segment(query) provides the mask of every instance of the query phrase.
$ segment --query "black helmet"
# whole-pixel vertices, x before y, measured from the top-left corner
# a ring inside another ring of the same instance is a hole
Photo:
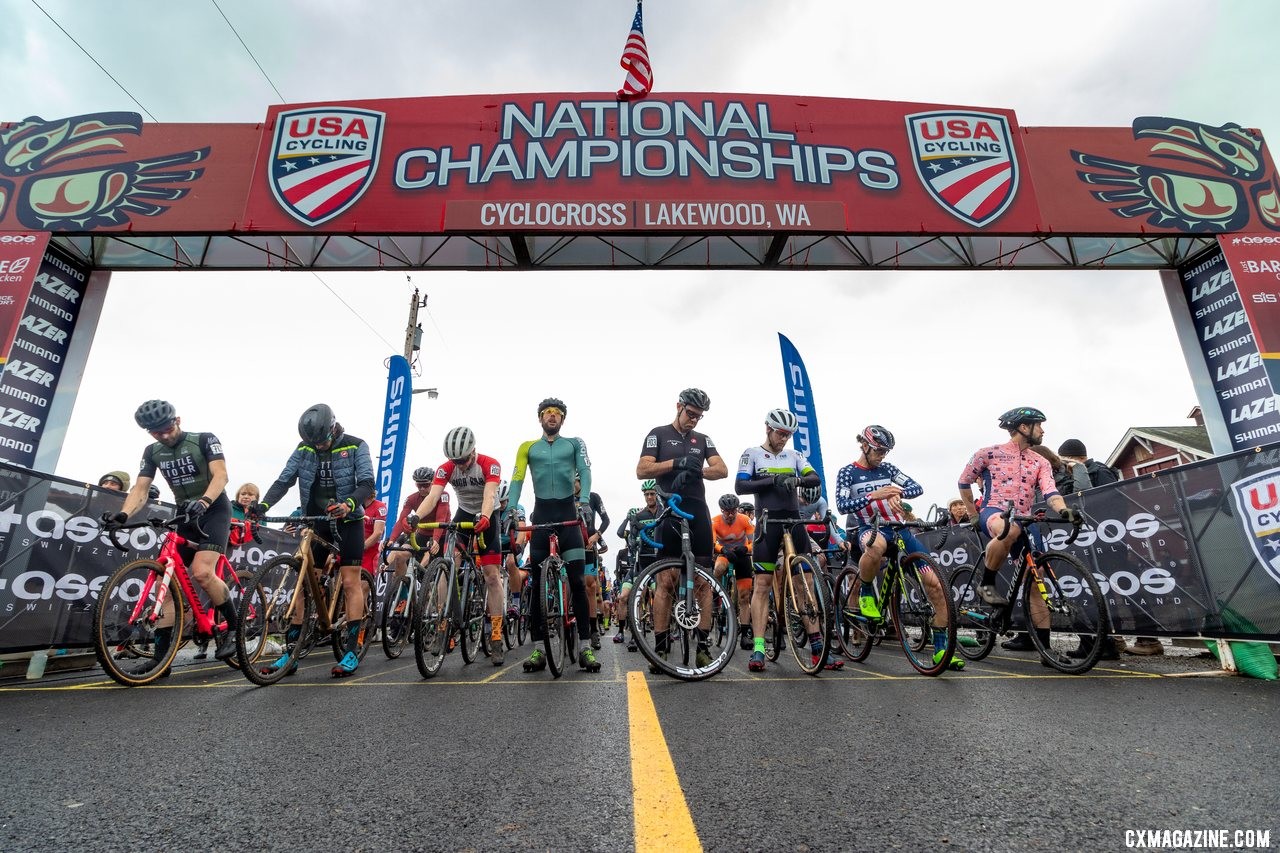
[[[412,479],[417,483],[430,482],[434,480],[435,472],[434,468],[424,466],[414,470],[412,474]]]
[[[746,513],[754,513],[755,509],[753,503],[748,502],[744,502],[739,505],[739,511]]]
[[[135,420],[138,426],[147,431],[158,431],[166,427],[176,419],[176,412],[173,406],[165,400],[149,400],[140,405],[135,414]]]
[[[553,397],[549,397],[544,399],[538,404],[537,411],[539,418],[545,409],[553,407],[558,408],[567,416],[567,406],[563,401],[558,398]]]
[[[894,448],[895,442],[893,434],[882,426],[873,424],[866,427],[859,436],[860,440],[868,445],[870,449],[889,451]]]
[[[330,440],[333,436],[337,422],[333,410],[326,404],[316,404],[307,409],[299,419],[298,428],[299,435],[303,441],[312,444],[320,443]]]
[[[1033,424],[1043,422],[1047,419],[1043,412],[1035,408],[1023,406],[1012,409],[999,416],[999,425],[1001,429],[1012,430],[1023,424]]]
[[[691,387],[680,392],[678,399],[678,403],[684,405],[690,405],[705,411],[709,410],[710,406],[710,398],[703,390]]]
[[[719,505],[722,510],[727,511],[737,509],[739,506],[739,498],[734,494],[724,494],[719,499]]]

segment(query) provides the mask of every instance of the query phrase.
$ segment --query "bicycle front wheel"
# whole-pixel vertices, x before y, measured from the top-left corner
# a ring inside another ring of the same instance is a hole
[[[566,662],[570,655],[570,640],[566,623],[566,604],[563,592],[561,570],[563,563],[557,558],[548,558],[542,566],[539,593],[542,604],[544,647],[549,669],[554,677],[558,678],[562,675]]]
[[[448,649],[452,584],[452,564],[446,558],[436,558],[427,565],[424,580],[418,590],[418,601],[414,608],[416,623],[413,630],[415,657],[419,671],[424,678],[432,678],[439,672]]]
[[[990,607],[984,604],[978,596],[977,590],[981,577],[981,570],[969,565],[952,572],[948,583],[957,629],[957,652],[967,660],[979,661],[984,659],[993,651],[998,635],[992,628],[994,614]]]
[[[300,612],[303,616],[302,624],[296,627],[296,631],[304,632],[309,624],[310,601],[298,583],[301,568],[298,560],[290,555],[281,555],[268,562],[257,575],[255,587],[259,592],[241,599],[236,639],[241,670],[249,681],[259,686],[274,684],[286,676],[297,666],[297,646],[306,640],[299,634],[290,642],[289,636],[293,615]]]
[[[370,571],[360,569],[360,588],[363,601],[363,612],[357,632],[357,643],[355,651],[359,660],[363,660],[371,643],[375,616],[374,599],[373,591],[376,586]],[[337,624],[333,631],[332,649],[335,660],[341,661],[347,652],[347,640],[350,624],[346,617],[346,599],[345,586],[335,580],[338,599],[334,609],[334,620]]]
[[[1036,620],[1036,614],[1048,610],[1049,643],[1045,645],[1040,631],[1032,630],[1029,635],[1044,661],[1052,667],[1066,674],[1081,674],[1091,669],[1101,657],[1104,642],[1109,640],[1109,616],[1105,600],[1094,577],[1078,560],[1069,554],[1043,554],[1036,560],[1043,583],[1037,584],[1029,572],[1023,583],[1024,612],[1033,626],[1044,619]]]
[[[415,562],[411,561],[406,574],[389,585],[387,596],[381,619],[381,640],[383,651],[387,658],[394,659],[399,657],[408,641],[413,627],[414,583],[414,574],[422,570]]]
[[[802,671],[814,676],[820,673],[826,664],[830,652],[828,614],[825,586],[817,575],[816,568],[808,556],[797,556],[790,563],[791,575],[787,578],[785,599],[786,615],[793,654]],[[809,639],[816,633],[818,637],[817,641]],[[818,648],[815,652],[813,647],[816,641]]]
[[[731,618],[721,641],[710,630],[703,638],[702,607],[694,596],[690,605],[683,594],[686,568],[682,559],[667,559],[653,562],[637,576],[633,590],[643,590],[656,583],[659,573],[672,569],[679,573],[668,625],[669,644],[665,656],[658,653],[655,632],[641,631],[634,634],[637,646],[647,660],[667,675],[686,681],[697,681],[712,677],[725,668],[737,647],[737,622]],[[722,586],[704,568],[693,566],[695,591],[705,583],[712,593],[711,613],[718,608],[732,614],[733,602]],[[643,595],[633,595],[629,602],[629,617],[635,625],[642,622],[646,605]],[[700,645],[708,658],[702,665],[697,664]]]
[[[467,568],[462,593],[460,644],[463,661],[467,664],[474,662],[482,650],[487,633],[485,629],[485,584],[483,579],[474,568]]]
[[[947,669],[955,650],[956,630],[949,592],[943,583],[941,571],[927,554],[916,552],[902,558],[895,589],[891,597],[894,618],[903,651],[912,667],[919,673],[929,676],[939,675]],[[934,648],[940,634],[942,648]]]
[[[531,582],[527,581],[522,588],[520,600],[518,622],[516,636],[518,645],[523,646],[529,636],[530,601],[533,593]]]
[[[139,686],[151,683],[163,676],[175,657],[181,641],[185,616],[182,594],[176,579],[171,580],[163,609],[165,613],[172,613],[174,622],[169,647],[156,654],[155,604],[163,579],[164,569],[157,561],[144,559],[130,562],[115,571],[100,590],[94,612],[94,645],[98,662],[112,679],[125,686]]]
[[[837,638],[845,658],[855,662],[862,662],[870,655],[874,642],[869,620],[861,614],[857,604],[861,581],[858,568],[854,567],[843,570],[837,578],[835,609],[838,614],[837,629]]]

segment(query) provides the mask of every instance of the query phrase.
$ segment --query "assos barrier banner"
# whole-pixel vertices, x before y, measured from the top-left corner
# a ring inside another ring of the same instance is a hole
[[[407,446],[407,438],[412,396],[412,386],[409,362],[402,356],[392,356],[389,363],[386,404],[379,457],[379,468],[377,477],[378,499],[382,501],[392,514],[398,506]],[[389,524],[386,529],[389,536],[391,528]]]
[[[1070,528],[1063,525],[1042,525],[1048,549],[1073,554],[1093,573],[1106,599],[1115,634],[1224,637],[1280,641],[1280,545],[1280,445],[1270,445],[1068,495],[1067,504],[1081,509],[1089,523],[1072,545],[1066,544]],[[967,524],[925,534],[921,538],[946,573],[980,560],[984,543]],[[1013,580],[1013,567],[1007,564],[1001,571],[1001,589]]]
[[[797,416],[798,426],[793,438],[795,448],[805,456],[821,477],[823,493],[826,497],[827,484],[821,453],[818,425],[811,384],[802,360],[796,348],[785,335],[778,333],[789,408]]]

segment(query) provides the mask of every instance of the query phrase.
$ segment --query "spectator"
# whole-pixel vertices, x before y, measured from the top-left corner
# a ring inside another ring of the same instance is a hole
[[[959,499],[955,499],[950,502],[948,507],[950,518],[949,525],[961,525],[970,523],[970,519],[965,509],[963,501]]]
[[[251,520],[248,515],[248,509],[260,500],[260,490],[254,483],[245,483],[236,490],[236,497],[232,504],[232,521],[229,539],[229,545],[241,545],[252,538]]]
[[[101,477],[98,482],[98,486],[104,489],[122,492],[127,492],[130,487],[130,477],[125,471],[111,471]]]
[[[362,566],[373,575],[377,574],[380,547],[384,537],[387,513],[386,504],[379,500],[374,493],[363,506],[365,511],[364,518],[365,547]]]
[[[1057,452],[1069,475],[1059,480],[1055,474],[1060,493],[1065,494],[1118,481],[1120,478],[1115,469],[1088,457],[1085,445],[1079,439],[1068,439],[1061,444]],[[1086,480],[1088,485],[1078,485]]]

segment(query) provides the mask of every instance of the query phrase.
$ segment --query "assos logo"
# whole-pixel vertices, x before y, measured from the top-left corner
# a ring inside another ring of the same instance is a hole
[[[370,185],[378,167],[385,113],[355,108],[321,107],[282,111],[277,116],[271,151],[268,157],[269,182],[273,195],[284,210],[304,225],[315,226],[331,220],[353,206]]]

